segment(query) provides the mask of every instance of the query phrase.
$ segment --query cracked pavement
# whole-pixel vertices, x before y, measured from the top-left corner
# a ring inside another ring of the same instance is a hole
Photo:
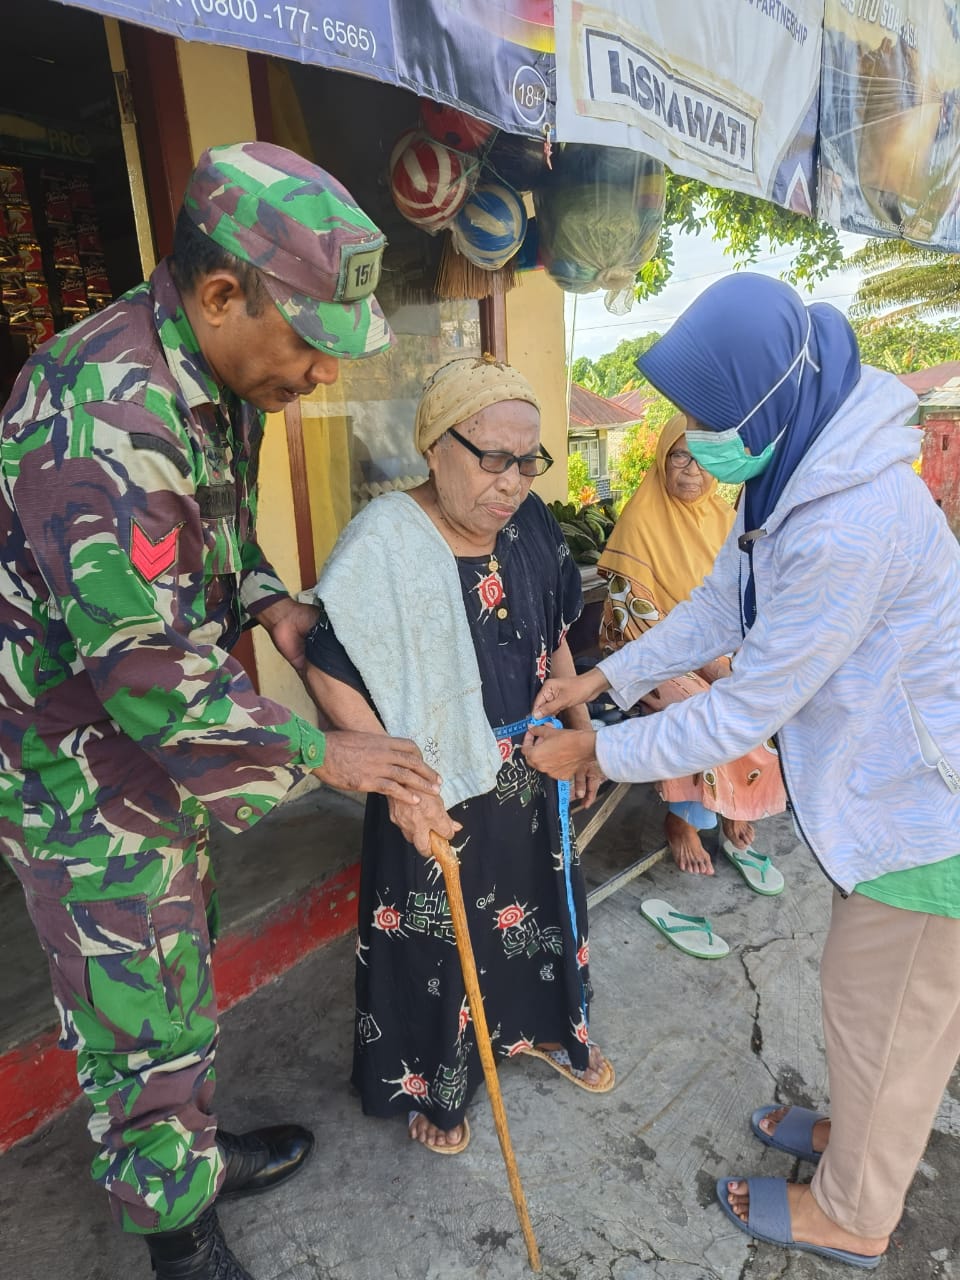
[[[713,878],[685,876],[667,861],[596,907],[591,916],[591,969],[596,991],[590,1032],[617,1067],[618,1083],[611,1095],[590,1096],[531,1058],[506,1063],[499,1074],[518,1163],[547,1280],[827,1280],[853,1271],[817,1258],[751,1242],[724,1219],[713,1199],[716,1178],[736,1174],[793,1175],[792,1159],[758,1144],[749,1132],[749,1112],[770,1100],[824,1105],[827,1086],[819,1019],[818,960],[828,918],[831,889],[783,817],[759,824],[756,846],[772,855],[788,881],[781,898],[754,895],[722,857]],[[473,1141],[463,1156],[442,1159],[407,1140],[402,1122],[365,1119],[347,1083],[352,1042],[353,939],[348,937],[315,954],[225,1016],[218,1066],[220,1114],[231,1129],[296,1117],[316,1129],[318,1150],[301,1176],[277,1193],[223,1205],[221,1216],[233,1249],[257,1280],[509,1280],[530,1274],[486,1097],[479,1094],[470,1111]],[[20,1280],[149,1280],[146,1249],[113,1230],[102,1197],[85,1176],[91,1154],[82,1102],[40,1133],[0,1158],[0,1234],[3,1275]],[[960,1280],[960,1078],[955,1074],[890,1251],[877,1275],[886,1280]],[[665,897],[678,911],[707,915],[732,952],[722,961],[700,961],[681,954],[640,917],[639,904],[647,896]],[[636,856],[637,815],[628,813],[597,841],[626,851],[621,866]]]

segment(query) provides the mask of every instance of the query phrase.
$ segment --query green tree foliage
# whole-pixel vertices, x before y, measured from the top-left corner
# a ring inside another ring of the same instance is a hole
[[[921,247],[899,239],[870,239],[846,261],[848,266],[858,268],[866,273],[850,307],[850,320],[870,321],[875,328],[897,325],[908,320],[926,320],[947,314],[960,312],[960,256],[927,247]]]
[[[659,430],[641,421],[627,429],[621,449],[611,467],[611,477],[613,488],[623,499],[631,496],[635,491],[654,460]]]
[[[599,357],[594,366],[599,384],[599,394],[610,397],[640,385],[646,385],[646,381],[636,367],[636,359],[656,342],[661,335],[657,332],[651,332],[638,337],[621,341],[614,351]]]
[[[581,356],[574,361],[571,370],[571,377],[572,381],[583,387],[598,394],[603,394],[601,390],[598,373],[592,361],[587,356]]]
[[[660,393],[651,389],[652,399],[641,421],[627,429],[622,447],[611,466],[613,486],[622,498],[629,497],[636,489],[654,460],[657,442],[662,428],[677,411],[676,407]]]
[[[578,450],[569,454],[567,461],[568,501],[579,506],[581,493],[590,483],[589,471],[587,463],[583,455]]]
[[[649,385],[637,369],[635,363],[638,356],[647,350],[661,335],[656,331],[635,338],[622,340],[613,351],[600,356],[595,362],[584,356],[579,357],[572,366],[572,380],[597,394],[610,398],[624,391]]]
[[[783,277],[792,284],[811,286],[842,265],[844,255],[836,229],[758,198],[741,193],[713,188],[702,182],[668,172],[664,223],[657,254],[643,266],[637,276],[635,292],[638,299],[653,297],[662,292],[674,271],[673,234],[678,229],[691,234],[710,231],[714,239],[723,245],[735,268],[750,266],[768,249],[790,248],[793,252],[790,265]]]
[[[945,362],[960,360],[960,319],[931,324],[916,319],[908,318],[897,322],[879,323],[873,320],[853,320],[852,324],[857,336],[861,357],[864,362],[897,374],[912,372]]]

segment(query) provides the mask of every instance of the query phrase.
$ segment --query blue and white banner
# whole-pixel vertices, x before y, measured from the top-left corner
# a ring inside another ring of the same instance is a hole
[[[67,3],[187,40],[219,44],[375,78],[460,107],[512,133],[540,136],[553,122],[554,74],[552,0],[301,0],[297,5],[273,0],[62,0]]]
[[[693,0],[667,5],[658,0],[555,0],[558,86],[557,133],[560,140],[631,147],[661,159],[678,173],[773,200],[786,207],[809,214],[814,211],[816,136],[824,0]]]

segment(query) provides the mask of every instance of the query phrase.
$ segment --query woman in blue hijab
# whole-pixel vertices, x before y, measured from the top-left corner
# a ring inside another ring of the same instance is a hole
[[[867,1268],[877,1266],[895,1227],[960,1048],[960,545],[913,466],[922,438],[909,424],[917,400],[894,376],[860,364],[855,338],[844,316],[826,304],[806,306],[791,287],[766,277],[740,273],[710,287],[637,363],[644,375],[696,422],[686,435],[689,450],[716,479],[745,484],[735,524],[706,582],[647,633],[580,677],[546,682],[533,714],[551,715],[609,690],[622,707],[718,652],[735,652],[732,674],[695,699],[594,732],[536,728],[524,744],[529,764],[553,777],[568,777],[594,759],[613,780],[645,781],[688,774],[737,757],[752,743],[775,736],[797,830],[836,890],[820,973],[831,1114],[766,1104],[752,1114],[757,1139],[818,1166],[810,1185],[773,1178],[723,1177],[716,1188],[721,1207],[734,1224],[755,1238]],[[646,915],[664,934],[690,927],[690,922]]]
[[[860,380],[861,365],[855,336],[844,316],[829,304],[805,305],[792,287],[765,276],[745,272],[719,281],[679,318],[667,335],[637,360],[637,366],[653,385],[706,429],[687,433],[689,450],[704,469],[724,483],[743,484],[744,529],[759,533],[805,453]],[[747,549],[750,565],[744,599],[745,629],[755,619],[751,540]]]

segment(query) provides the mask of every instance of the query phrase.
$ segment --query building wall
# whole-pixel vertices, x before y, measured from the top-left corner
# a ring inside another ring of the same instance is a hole
[[[920,473],[937,504],[944,513],[953,532],[960,538],[960,407],[953,409],[920,405],[924,434]]]
[[[256,128],[246,53],[239,50],[195,42],[177,42],[177,49],[192,153],[195,161],[206,147],[256,138]],[[292,489],[283,414],[272,414],[267,417],[265,440],[261,457],[258,533],[262,548],[290,590],[300,589]],[[274,648],[265,631],[257,626],[252,632],[261,692],[315,721],[315,711],[297,676]]]
[[[566,500],[567,410],[565,335],[563,308],[563,292],[543,270],[522,273],[520,285],[506,295],[507,359],[527,377],[537,394],[542,406],[542,442],[557,463],[533,486],[545,501]]]
[[[194,159],[198,159],[203,150],[210,146],[248,140],[256,137],[253,106],[246,54],[241,50],[195,42],[177,41],[177,50],[188,120],[188,127]]]

